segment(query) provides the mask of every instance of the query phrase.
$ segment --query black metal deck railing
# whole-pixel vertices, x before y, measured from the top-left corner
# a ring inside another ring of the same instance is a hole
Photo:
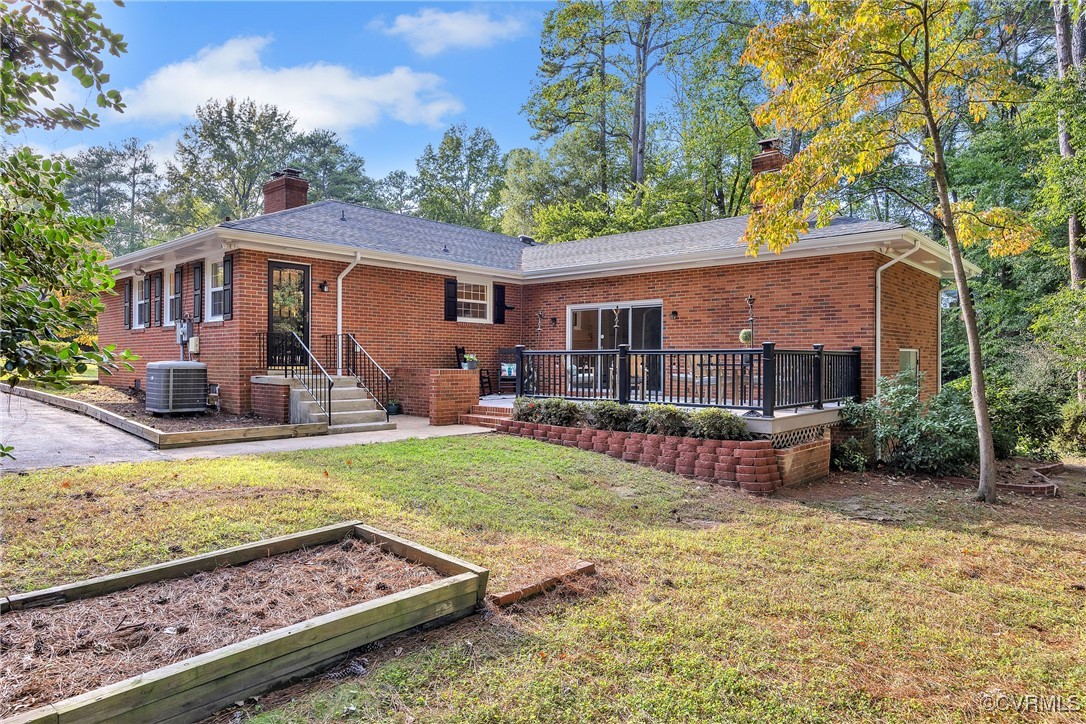
[[[771,418],[776,410],[807,407],[819,409],[826,404],[860,397],[860,347],[845,351],[826,351],[823,345],[814,345],[811,350],[778,350],[773,343],[764,343],[761,348],[722,350],[632,350],[625,344],[615,350],[585,351],[531,351],[522,346],[517,348],[517,396],[540,397],[560,397],[576,400],[612,400],[624,403],[667,403],[695,407],[718,407],[755,412]]]
[[[385,413],[388,421],[388,409],[391,391],[391,377],[358,342],[354,335],[350,333],[324,335],[325,353],[325,365],[355,377],[357,383],[367,391]]]
[[[260,352],[260,358],[264,360],[269,371],[283,369],[284,377],[296,378],[326,415],[328,424],[332,425],[332,389],[335,382],[296,332],[276,332],[274,333],[258,333],[258,344]]]

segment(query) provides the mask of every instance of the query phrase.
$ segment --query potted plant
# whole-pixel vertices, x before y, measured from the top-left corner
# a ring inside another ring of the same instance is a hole
[[[471,353],[466,353],[463,358],[462,369],[469,370],[475,370],[478,366],[478,359],[476,355]]]
[[[402,403],[398,400],[394,399],[390,399],[386,406],[386,410],[389,415],[397,415],[402,413]]]
[[[739,340],[741,344],[746,346],[750,346],[753,340],[753,331],[748,328],[741,330],[739,336]]]

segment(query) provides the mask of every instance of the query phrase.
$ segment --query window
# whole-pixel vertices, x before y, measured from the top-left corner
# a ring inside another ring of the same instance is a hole
[[[222,320],[224,313],[224,280],[225,280],[223,263],[221,260],[216,262],[212,262],[210,266],[210,272],[208,275],[208,292],[208,320]]]
[[[133,327],[139,328],[149,326],[150,316],[151,277],[146,275],[136,282],[136,300],[135,304],[136,318]]]
[[[182,294],[183,288],[181,267],[177,267],[171,274],[167,274],[165,283],[167,288],[164,323],[168,325],[177,322],[182,316],[181,312]]]
[[[463,282],[458,280],[456,301],[457,317],[458,321],[471,321],[484,322],[489,320],[489,285],[470,282]]]

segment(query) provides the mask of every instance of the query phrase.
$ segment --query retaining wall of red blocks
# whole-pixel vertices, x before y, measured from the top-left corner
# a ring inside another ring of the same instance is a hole
[[[472,407],[479,403],[479,374],[477,370],[450,369],[429,369],[430,388],[429,393],[429,420],[431,425],[448,425],[458,423],[460,416],[469,413]]]
[[[252,382],[251,387],[251,396],[252,410],[256,415],[273,420],[280,424],[288,424],[290,420],[290,398],[291,386],[284,384],[275,384]]]
[[[615,458],[705,481],[729,485],[755,494],[768,495],[785,484],[802,481],[782,478],[778,453],[788,454],[791,449],[774,450],[770,441],[726,441],[578,428],[505,420],[498,424],[498,432],[528,437],[541,441],[603,453]],[[824,460],[823,477],[828,473],[829,443],[827,439],[795,447],[803,448],[791,457],[800,464],[790,466],[789,470],[804,470],[807,480],[815,479],[813,469],[807,467],[807,461]]]

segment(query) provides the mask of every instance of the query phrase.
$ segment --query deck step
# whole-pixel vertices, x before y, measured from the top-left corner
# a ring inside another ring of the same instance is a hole
[[[328,427],[328,434],[341,434],[350,433],[371,432],[396,429],[396,422],[371,422],[344,424],[334,424]]]
[[[484,405],[473,405],[470,410],[470,415],[482,415],[500,417],[508,419],[512,416],[512,407],[507,407]]]
[[[460,415],[458,419],[459,424],[486,427],[492,429],[497,429],[500,424],[509,419],[507,416],[498,416],[475,414],[468,414],[464,415]]]

